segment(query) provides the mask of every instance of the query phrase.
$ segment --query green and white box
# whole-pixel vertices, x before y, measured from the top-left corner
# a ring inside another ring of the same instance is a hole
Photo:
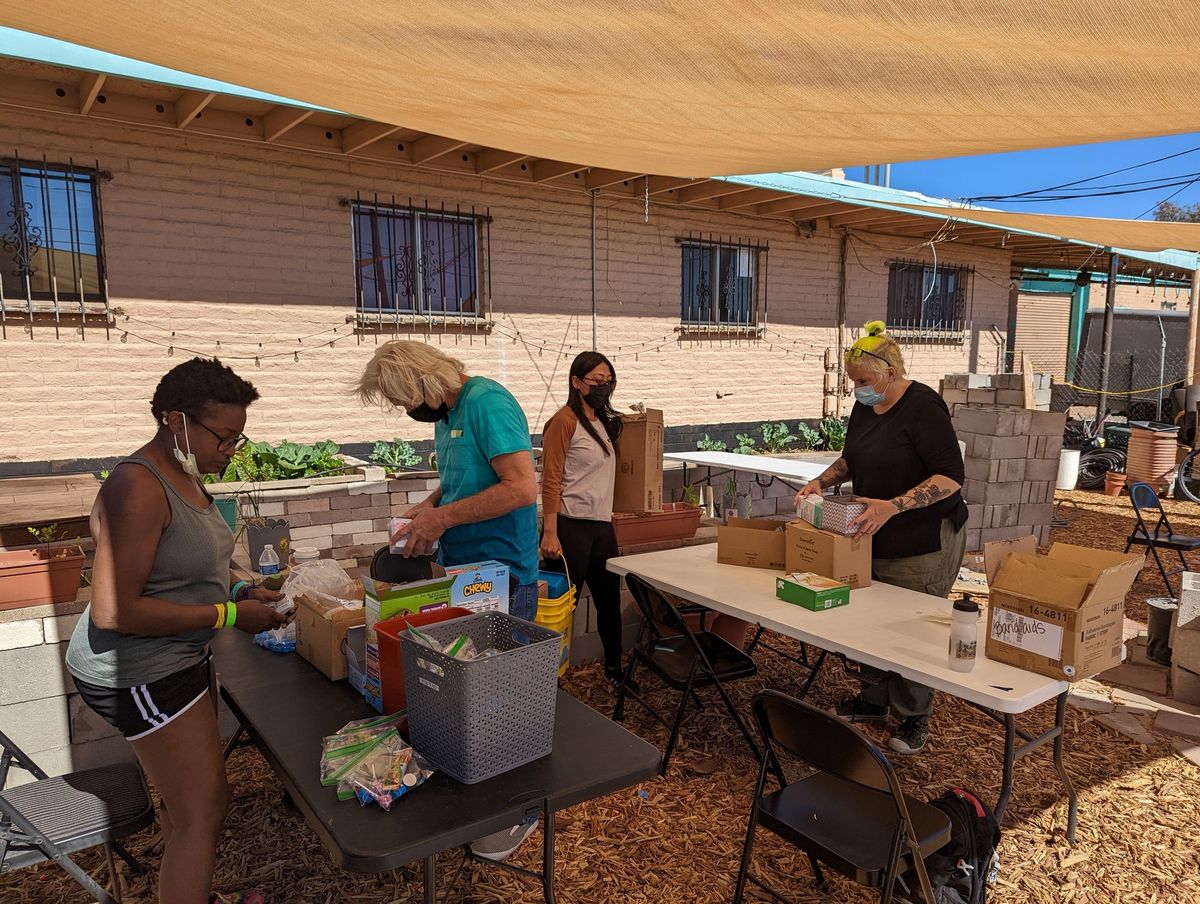
[[[847,605],[849,601],[850,588],[847,584],[809,572],[791,574],[777,578],[776,590],[778,598],[813,611],[821,611]]]

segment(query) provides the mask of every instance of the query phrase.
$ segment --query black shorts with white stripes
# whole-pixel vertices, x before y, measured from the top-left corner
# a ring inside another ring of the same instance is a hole
[[[207,658],[197,664],[148,684],[122,688],[110,688],[97,686],[75,679],[75,685],[83,701],[100,716],[130,740],[143,738],[173,721],[205,697],[209,689],[209,667]]]

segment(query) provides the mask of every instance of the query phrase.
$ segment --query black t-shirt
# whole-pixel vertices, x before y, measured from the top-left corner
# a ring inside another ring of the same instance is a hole
[[[963,460],[947,406],[936,392],[924,384],[913,382],[895,406],[882,415],[876,414],[872,408],[856,402],[851,412],[843,457],[847,463],[855,494],[869,498],[891,500],[906,493],[932,476],[942,475],[962,485],[964,481]],[[927,507],[899,513],[888,521],[873,538],[873,556],[877,558],[899,558],[931,553],[940,550],[940,526],[943,519],[950,518],[959,531],[969,517],[960,491],[951,496]]]

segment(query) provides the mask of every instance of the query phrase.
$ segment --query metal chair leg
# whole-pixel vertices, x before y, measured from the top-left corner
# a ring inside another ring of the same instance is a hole
[[[723,699],[728,710],[735,721],[748,744],[755,759],[759,759],[762,755],[749,730],[721,682],[714,677],[713,681],[718,691]]]
[[[755,831],[757,824],[757,800],[752,805],[746,835],[744,840],[741,860],[736,882],[734,895],[732,904],[741,904],[744,895],[744,891],[750,864]]]
[[[669,761],[681,729],[683,718],[690,695],[695,674],[695,668],[693,668],[684,691],[681,696],[680,702],[663,757],[660,769],[660,775],[666,775],[668,769]]]

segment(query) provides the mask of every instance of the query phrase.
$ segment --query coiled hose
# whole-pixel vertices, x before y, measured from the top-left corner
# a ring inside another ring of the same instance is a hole
[[[1110,448],[1103,448],[1086,451],[1081,454],[1079,470],[1078,487],[1082,489],[1094,489],[1102,486],[1104,482],[1106,471],[1124,471],[1126,464],[1126,456],[1124,451]]]

